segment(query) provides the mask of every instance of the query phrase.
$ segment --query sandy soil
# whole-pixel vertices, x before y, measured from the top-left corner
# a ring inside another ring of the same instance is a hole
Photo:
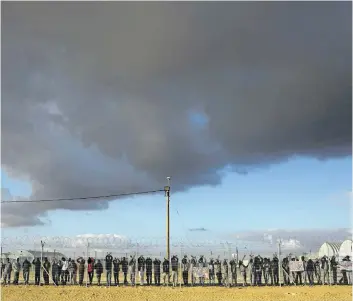
[[[1,298],[6,301],[39,301],[43,300],[47,301],[68,300],[72,301],[85,300],[100,300],[104,301],[117,300],[122,300],[127,301],[132,300],[155,301],[161,300],[175,301],[179,300],[188,301],[228,300],[251,301],[261,300],[268,301],[306,301],[339,301],[352,300],[352,287],[348,286],[327,286],[305,287],[258,287],[236,288],[200,287],[193,288],[149,287],[113,287],[109,288],[103,287],[56,287],[14,286],[2,287]]]

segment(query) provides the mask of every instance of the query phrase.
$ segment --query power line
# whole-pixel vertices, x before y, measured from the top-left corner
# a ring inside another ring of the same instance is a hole
[[[98,196],[85,197],[67,198],[51,199],[31,200],[23,200],[5,201],[1,201],[1,203],[30,203],[47,202],[68,201],[82,200],[93,199],[100,199],[116,197],[116,198],[128,196],[140,195],[154,193],[160,192],[164,192],[164,188],[159,190],[155,190],[140,192],[127,193],[117,194]]]

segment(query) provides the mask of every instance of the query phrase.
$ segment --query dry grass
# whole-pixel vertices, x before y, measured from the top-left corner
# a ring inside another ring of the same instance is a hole
[[[174,301],[180,300],[187,301],[227,300],[252,301],[260,300],[269,301],[334,301],[339,301],[352,300],[352,287],[348,286],[327,286],[305,287],[258,287],[236,288],[212,287],[192,287],[182,288],[160,287],[112,287],[108,288],[104,287],[78,287],[74,286],[58,287],[12,286],[2,287],[1,298],[5,301],[42,301],[67,300],[71,301],[86,300],[92,300],[113,301],[122,300],[127,301],[132,300],[155,301],[163,300]]]

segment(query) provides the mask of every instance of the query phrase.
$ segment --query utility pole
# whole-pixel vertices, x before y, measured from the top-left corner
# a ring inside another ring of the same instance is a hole
[[[170,177],[167,177],[167,179],[168,185],[164,187],[165,195],[166,199],[167,215],[167,222],[166,220],[167,226],[167,231],[166,229],[167,235],[167,257],[170,263]]]

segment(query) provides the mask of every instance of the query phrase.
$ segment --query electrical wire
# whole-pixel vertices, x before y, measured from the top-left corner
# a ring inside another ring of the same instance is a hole
[[[101,199],[117,197],[116,198],[122,197],[139,195],[155,193],[162,192],[164,192],[164,188],[159,190],[155,190],[139,192],[127,193],[117,194],[98,196],[84,197],[68,198],[50,199],[30,200],[23,200],[5,201],[1,201],[1,203],[31,203],[48,202],[69,201],[89,200],[90,199]]]

